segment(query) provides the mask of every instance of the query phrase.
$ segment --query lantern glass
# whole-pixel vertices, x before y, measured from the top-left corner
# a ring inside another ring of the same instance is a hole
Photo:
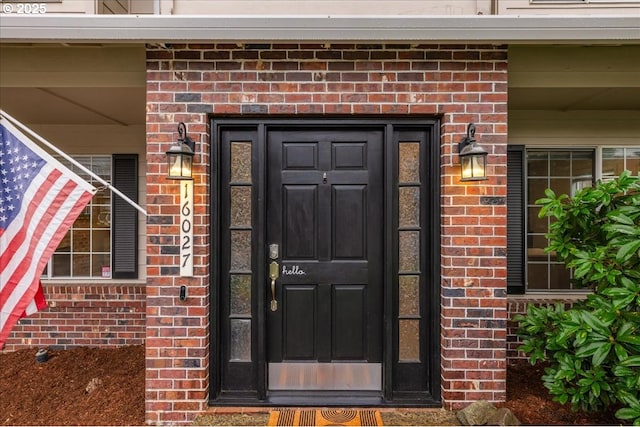
[[[193,154],[189,148],[183,151],[182,149],[175,150],[173,148],[165,154],[167,154],[168,168],[168,178],[180,180],[185,179],[192,179],[192,166]],[[184,143],[183,146],[177,148],[184,148]]]
[[[469,154],[471,155],[461,156],[461,181],[470,181],[485,180],[487,179],[486,172],[486,162],[487,154]]]

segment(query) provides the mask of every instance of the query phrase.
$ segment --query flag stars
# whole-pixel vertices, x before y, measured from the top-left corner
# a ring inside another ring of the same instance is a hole
[[[1,135],[0,140],[0,228],[5,229],[21,211],[24,201],[30,198],[23,193],[31,186],[33,180],[46,163],[44,159],[37,155],[27,144],[15,139],[14,135],[6,134],[4,126],[0,126]]]

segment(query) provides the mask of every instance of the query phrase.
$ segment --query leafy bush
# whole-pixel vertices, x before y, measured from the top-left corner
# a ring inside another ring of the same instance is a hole
[[[573,281],[579,287],[587,287],[593,290],[585,299],[568,308],[560,304],[537,307],[529,304],[526,315],[513,318],[519,323],[518,335],[523,343],[520,348],[533,364],[543,360],[549,362],[542,379],[556,401],[563,403],[570,402],[574,410],[597,411],[616,403],[620,408],[615,415],[620,419],[634,421],[634,426],[640,424],[640,180],[625,172],[618,179],[580,190],[574,197],[563,195],[557,196],[549,188],[545,192],[546,197],[535,202],[541,206],[540,217],[552,217],[546,251],[554,253],[567,267],[573,269]]]

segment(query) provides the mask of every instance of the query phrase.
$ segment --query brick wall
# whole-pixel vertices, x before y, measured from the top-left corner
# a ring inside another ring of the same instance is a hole
[[[196,45],[148,45],[147,56],[147,210],[149,214],[147,229],[147,353],[146,411],[148,423],[188,423],[207,406],[209,362],[209,222],[209,182],[206,170],[210,167],[208,114],[235,115],[429,115],[441,117],[442,232],[441,253],[442,332],[442,395],[447,407],[458,407],[476,399],[505,400],[506,354],[506,218],[507,54],[505,46],[479,45],[414,45],[292,44],[256,45],[240,44]],[[188,134],[198,142],[195,175],[195,277],[178,278],[178,185],[165,179],[165,152],[176,139],[176,126],[181,120],[188,124]],[[489,151],[489,181],[460,184],[457,145],[470,122],[476,123],[479,142]],[[190,297],[183,303],[178,300],[179,285],[187,285]]]
[[[116,284],[112,283],[98,284],[56,284],[44,282],[43,288],[48,304],[47,309],[20,320],[14,328],[5,345],[5,351],[14,351],[21,348],[41,348],[62,349],[80,346],[105,347],[110,346],[139,345],[144,343],[145,335],[145,284]]]

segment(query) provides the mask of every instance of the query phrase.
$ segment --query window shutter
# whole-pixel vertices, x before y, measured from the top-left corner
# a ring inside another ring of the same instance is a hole
[[[129,279],[138,277],[137,265],[138,261],[138,225],[137,210],[127,202],[117,195],[112,194],[112,279]],[[137,167],[138,156],[134,154],[114,154],[112,160],[112,185],[136,203],[138,198]]]
[[[509,145],[507,153],[507,290],[509,294],[523,294],[525,290],[525,274],[526,270],[525,219],[526,198],[525,189],[525,151],[523,145]]]

